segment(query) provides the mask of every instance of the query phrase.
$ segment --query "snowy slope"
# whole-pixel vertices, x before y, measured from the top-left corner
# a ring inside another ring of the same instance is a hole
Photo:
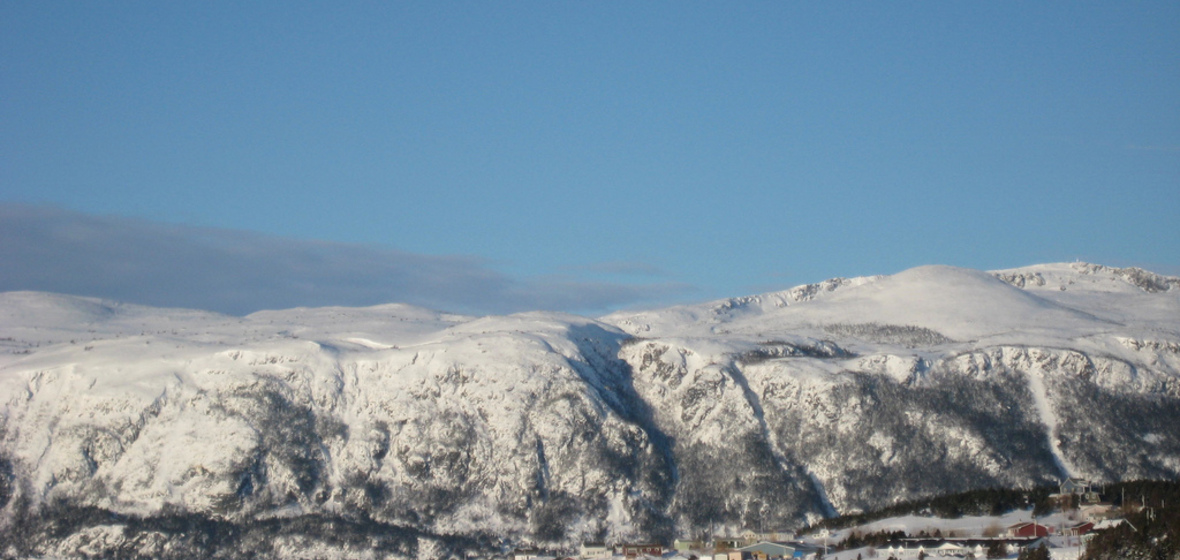
[[[933,266],[886,276],[831,280],[776,293],[592,319],[543,311],[496,318],[457,316],[404,305],[270,311],[239,317],[30,292],[0,293],[0,527],[24,554],[71,554],[80,548],[209,552],[167,530],[176,516],[226,528],[234,547],[282,556],[275,530],[329,556],[357,546],[397,555],[494,548],[527,540],[564,546],[584,540],[667,538],[681,534],[795,527],[821,516],[866,509],[917,497],[991,486],[1024,486],[1072,475],[1104,480],[1180,476],[1180,294],[1180,280],[1142,271],[1073,263],[992,272]],[[75,519],[69,530],[47,528],[53,517]],[[126,531],[106,530],[115,514]]]
[[[1072,276],[1091,280],[1066,296],[1063,291],[1023,282],[1018,287],[1001,278],[1021,274],[1017,270],[992,274],[947,266],[927,266],[911,269],[892,276],[834,280],[782,292],[717,301],[713,303],[636,313],[620,312],[603,319],[637,336],[676,336],[755,335],[770,332],[822,332],[823,326],[873,323],[922,327],[959,341],[975,341],[1002,337],[1009,332],[1018,332],[1023,336],[1039,330],[1069,338],[1104,332],[1142,314],[1151,326],[1176,325],[1177,298],[1174,291],[1151,295],[1113,274],[1087,277],[1077,272]],[[1028,269],[1028,274],[1042,274],[1063,265],[1047,265]],[[1122,309],[1129,317],[1113,314],[1111,309]],[[1122,304],[1125,300],[1136,304],[1129,308]],[[1099,277],[1107,282],[1094,284]],[[1057,283],[1072,281],[1058,278]]]

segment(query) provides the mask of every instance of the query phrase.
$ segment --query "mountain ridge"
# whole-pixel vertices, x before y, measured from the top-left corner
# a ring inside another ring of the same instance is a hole
[[[774,293],[642,312],[618,312],[596,319],[547,311],[472,318],[403,305],[265,311],[238,318],[190,310],[157,310],[88,298],[12,292],[0,295],[0,532],[28,526],[62,504],[136,516],[195,515],[243,528],[267,519],[280,525],[325,515],[402,527],[411,535],[400,556],[487,542],[572,544],[582,540],[666,539],[707,530],[801,526],[829,516],[957,490],[1038,485],[1072,474],[1102,480],[1180,477],[1180,356],[1180,279],[1095,265],[1068,263],[991,272],[934,266],[883,276],[831,280]],[[62,536],[33,530],[23,546],[40,555],[72,554],[85,531]],[[307,536],[334,551],[326,534]]]

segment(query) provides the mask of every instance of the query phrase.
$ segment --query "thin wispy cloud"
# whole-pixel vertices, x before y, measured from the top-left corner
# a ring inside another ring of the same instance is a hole
[[[672,283],[629,284],[585,281],[574,278],[515,278],[489,268],[487,262],[476,257],[423,255],[364,245],[287,239],[245,231],[171,225],[131,218],[91,215],[49,207],[0,203],[0,291],[35,290],[107,298],[148,305],[204,309],[239,315],[259,310],[335,305],[360,306],[397,302],[466,313],[502,313],[539,309],[591,313],[660,300],[691,290],[687,285]]]

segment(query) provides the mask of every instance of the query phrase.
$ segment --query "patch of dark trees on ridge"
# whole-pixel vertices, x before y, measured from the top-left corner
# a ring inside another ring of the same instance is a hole
[[[361,515],[336,515],[312,514],[289,518],[256,519],[239,522],[179,511],[163,513],[147,517],[118,514],[102,508],[59,503],[45,506],[36,513],[19,516],[12,525],[0,531],[0,540],[6,547],[0,550],[0,559],[14,553],[19,557],[41,557],[70,536],[88,528],[113,525],[121,526],[125,539],[117,544],[93,543],[94,554],[73,553],[85,558],[149,558],[163,560],[202,558],[231,560],[281,558],[283,552],[275,549],[275,542],[286,538],[340,550],[384,552],[406,557],[415,557],[421,537],[439,540],[444,552],[463,557],[468,553],[505,549],[510,545],[491,535],[436,536],[408,527],[389,524]],[[151,546],[152,537],[163,537],[163,546]]]

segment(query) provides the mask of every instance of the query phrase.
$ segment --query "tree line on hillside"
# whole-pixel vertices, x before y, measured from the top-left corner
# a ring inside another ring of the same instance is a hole
[[[819,521],[803,532],[821,528],[832,530],[846,528],[866,524],[877,520],[908,515],[923,515],[944,518],[957,518],[967,516],[998,516],[1017,509],[1032,507],[1035,516],[1047,513],[1053,508],[1048,496],[1057,491],[1057,486],[1041,486],[1030,489],[1014,489],[992,488],[907,501],[872,511],[844,515]]]

